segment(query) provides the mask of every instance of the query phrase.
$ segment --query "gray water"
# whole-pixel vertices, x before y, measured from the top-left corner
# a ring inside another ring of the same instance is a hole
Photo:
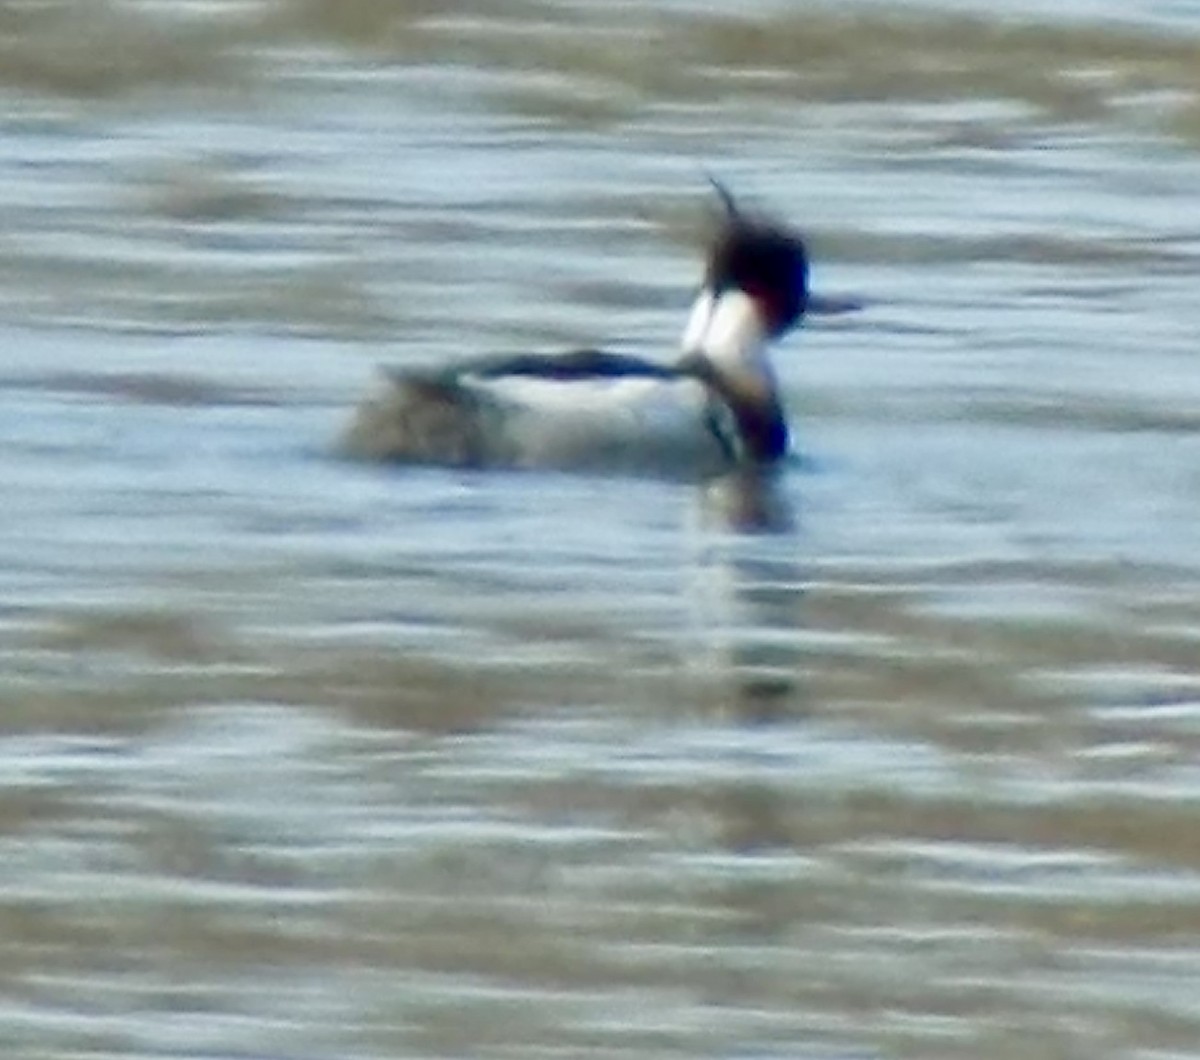
[[[377,0],[0,3],[0,498],[0,1045],[10,1058],[781,1057],[1175,1058],[1200,1053],[1200,299],[1200,3],[1154,2],[859,4],[759,3],[742,16],[698,0],[428,4]],[[591,344],[671,356],[693,288],[709,210],[706,170],[809,235],[821,311],[777,351],[799,452],[775,488],[377,468],[336,460],[329,446],[380,364]]]

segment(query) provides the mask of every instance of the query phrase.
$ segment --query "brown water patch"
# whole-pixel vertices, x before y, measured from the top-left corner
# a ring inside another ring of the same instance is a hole
[[[84,651],[134,654],[144,659],[174,662],[211,662],[228,656],[228,649],[215,630],[193,615],[164,610],[142,611],[97,610],[76,612],[61,616],[38,636],[36,642],[40,648],[74,655]]]
[[[221,88],[261,81],[267,51],[301,37],[404,62],[459,63],[512,75],[487,90],[503,108],[580,128],[613,125],[655,105],[747,97],[820,103],[1002,99],[1024,104],[1040,119],[1075,122],[1118,120],[1153,97],[1153,123],[1190,143],[1200,88],[1200,42],[1125,26],[1025,21],[935,13],[845,12],[829,7],[757,16],[629,14],[619,27],[595,14],[531,1],[503,9],[463,0],[448,7],[419,0],[278,0],[268,8],[181,17],[101,0],[60,0],[38,6],[7,4],[0,11],[0,82],[69,97],[104,99],[184,85]]]
[[[7,717],[17,728],[38,717],[48,729],[58,730],[78,722],[80,711],[138,715],[151,708],[185,707],[197,703],[263,703],[299,707],[334,708],[369,725],[432,732],[475,731],[499,716],[541,707],[631,700],[630,710],[665,708],[683,698],[702,704],[716,693],[674,670],[673,657],[653,645],[592,636],[568,615],[555,619],[532,613],[502,621],[506,636],[540,658],[521,662],[519,653],[493,653],[470,661],[442,659],[398,647],[324,644],[314,637],[300,647],[289,638],[245,628],[197,614],[154,608],[143,610],[70,610],[29,617],[29,633],[18,640],[10,675],[40,673],[43,679],[20,693],[21,708]],[[105,672],[108,680],[97,684],[94,673]]]
[[[949,419],[968,415],[972,422],[988,422],[1010,425],[1015,424],[1076,430],[1128,433],[1152,433],[1194,435],[1200,428],[1200,411],[1184,408],[1169,408],[1136,401],[1130,398],[1114,399],[1081,398],[1078,394],[1053,396],[1042,393],[1005,398],[993,395],[977,398],[964,393],[958,398],[963,404],[958,414],[951,414]],[[935,408],[926,408],[922,415],[923,420],[938,414]]]
[[[821,260],[897,265],[935,265],[979,262],[1096,268],[1127,269],[1138,266],[1156,267],[1162,271],[1191,270],[1196,266],[1194,256],[1185,250],[1176,250],[1161,242],[1090,238],[1050,234],[1043,232],[981,236],[960,236],[910,233],[898,234],[817,228],[806,232],[816,257]]]
[[[954,100],[988,98],[1014,100],[1053,121],[1093,121],[1111,118],[1126,101],[1156,93],[1172,94],[1165,124],[1189,113],[1200,90],[1200,42],[1118,25],[1037,22],[936,13],[842,12],[829,7],[763,16],[707,16],[691,12],[680,18],[649,14],[617,29],[581,13],[568,20],[560,9],[530,5],[501,19],[490,11],[480,14],[466,4],[436,18],[424,4],[342,5],[329,0],[297,0],[278,7],[277,25],[394,57],[450,60],[521,75],[520,82],[496,89],[500,101],[511,108],[586,127],[621,120],[646,104],[744,96],[822,102]]]
[[[131,197],[139,210],[180,221],[207,223],[246,220],[276,219],[291,206],[284,196],[214,161],[196,161],[188,163],[181,162],[159,167],[146,174]]]
[[[1167,131],[1194,148],[1200,148],[1200,99],[1194,96],[1190,100],[1171,109],[1165,123]]]
[[[195,87],[225,90],[247,84],[248,67],[235,57],[235,47],[241,36],[231,21],[167,18],[148,9],[104,0],[51,0],[35,4],[7,2],[0,6],[0,83],[23,89],[88,100],[107,100],[155,90]]]
[[[61,372],[46,375],[20,385],[51,391],[113,397],[139,404],[180,406],[275,405],[280,403],[279,398],[263,390],[230,385],[187,374]]]
[[[214,268],[165,251],[159,261],[113,259],[84,253],[59,253],[15,240],[0,243],[0,301],[9,320],[85,324],[101,321],[107,326],[147,327],[157,330],[208,325],[264,324],[290,333],[366,340],[395,332],[395,317],[372,292],[373,281],[356,261],[334,260],[269,269],[247,264]]]
[[[177,307],[165,305],[162,314],[187,323],[211,323],[262,322],[283,325],[288,331],[313,336],[337,336],[344,339],[371,340],[395,333],[396,318],[371,289],[372,280],[357,262],[333,261],[275,271],[268,275],[259,269],[247,276],[190,292]]]
[[[862,584],[851,574],[825,577],[795,598],[797,628],[765,654],[761,644],[786,632],[735,632],[717,668],[695,663],[696,646],[618,634],[576,616],[500,601],[489,619],[481,607],[478,621],[493,627],[496,648],[464,658],[440,658],[426,651],[308,637],[298,646],[288,636],[168,610],[66,612],[33,622],[32,656],[16,651],[16,672],[48,674],[37,690],[21,693],[22,717],[53,716],[63,707],[75,719],[83,698],[101,710],[141,710],[198,703],[263,703],[344,711],[364,725],[430,732],[476,731],[514,713],[609,704],[622,715],[663,722],[685,717],[742,719],[746,724],[809,718],[859,724],[901,740],[918,738],[956,754],[1052,754],[1061,749],[1138,743],[1137,719],[1093,717],[1085,707],[1138,702],[1152,688],[1156,704],[1200,693],[1194,608],[1166,590],[1187,585],[1185,574],[1121,567],[1058,571],[1044,564],[1002,565],[927,571],[918,589],[903,576]],[[1076,603],[1063,618],[980,616],[940,610],[942,600],[979,585],[1020,596],[1023,586],[1061,587]],[[1182,761],[1196,740],[1181,732],[1136,763],[1144,771]],[[1105,691],[1107,674],[1129,675],[1129,691]],[[1164,587],[1160,603],[1144,597],[1147,583]],[[91,661],[109,677],[102,686],[90,681]],[[1098,778],[1108,767],[1099,761],[1087,768]],[[432,586],[422,594],[462,591]]]
[[[755,776],[755,756],[718,748],[682,750],[708,692],[669,670],[672,648],[600,633],[585,617],[560,623],[544,610],[499,622],[518,646],[534,638],[587,648],[572,665],[445,661],[336,636],[295,638],[284,629],[209,626],[207,672],[186,683],[143,667],[136,679],[185,709],[160,713],[149,743],[171,749],[165,765],[139,760],[140,739],[114,749],[119,768],[62,786],[60,803],[39,807],[19,793],[12,820],[50,853],[22,890],[0,901],[0,953],[10,968],[36,968],[36,978],[9,976],[19,997],[55,997],[55,977],[102,976],[110,991],[117,957],[154,984],[134,987],[139,1010],[226,1011],[226,996],[174,988],[194,976],[229,985],[270,965],[275,975],[363,976],[355,1038],[395,1052],[634,1045],[673,1056],[693,1044],[737,1039],[747,1025],[761,1044],[853,1024],[856,1041],[888,1042],[899,1054],[960,1056],[922,1023],[951,1024],[986,1056],[1051,1055],[1031,1048],[1031,997],[1054,987],[1075,1021],[1116,1019],[1139,1048],[1195,1031],[1185,1006],[1114,1000],[1142,957],[1187,961],[1200,907],[1181,890],[1154,891],[1153,882],[1200,866],[1187,803],[1066,787],[1038,798],[1042,773],[1060,777],[1087,738],[1032,710],[1046,745],[1010,758],[957,758],[951,792],[910,789],[887,770],[849,769],[828,785],[799,768]],[[816,587],[804,601],[808,627],[850,630],[861,645],[883,630],[918,650],[953,639],[957,622],[919,615],[922,594],[896,577],[890,592]],[[261,765],[283,770],[275,797],[224,791],[220,773],[227,721],[265,701],[283,706],[273,724],[284,730],[320,713],[328,731],[313,747],[267,747]],[[850,740],[892,730],[898,768],[923,729],[921,689],[856,716],[853,698],[821,703],[816,728],[835,727]],[[1148,575],[1119,564],[1044,565],[964,564],[928,575],[927,585],[1039,575],[1116,596]],[[218,702],[214,753],[177,778],[169,763],[188,760],[191,721]],[[597,754],[576,747],[558,763],[555,729],[591,703]],[[823,649],[795,660],[798,678],[860,668],[875,651],[844,659]],[[322,815],[339,778],[350,776],[345,835]],[[51,640],[42,649],[103,656],[114,650],[102,635],[95,648]],[[133,615],[130,643],[140,648],[156,609]],[[304,802],[321,839],[278,807]],[[957,645],[988,650],[981,621]],[[973,705],[947,702],[930,708],[951,718]],[[844,571],[844,581],[880,581],[878,572]],[[1015,670],[1032,656],[1026,640],[1013,649]],[[747,767],[714,778],[713,760]],[[176,978],[165,986],[152,973],[165,965]],[[637,744],[651,733],[655,749],[639,757]],[[415,829],[388,830],[414,813]]]
[[[798,92],[825,99],[1015,98],[1039,106],[1060,118],[1101,117],[1109,100],[1118,94],[1156,87],[1200,87],[1200,43],[1120,26],[1049,23],[927,13],[893,14],[882,11],[851,14],[820,9],[762,19],[720,17],[696,22],[689,38],[698,59],[736,70],[747,66],[791,71]]]
[[[1116,398],[1048,393],[1046,389],[1023,391],[1019,388],[977,391],[965,386],[951,389],[930,388],[917,393],[883,395],[856,393],[839,394],[827,393],[818,399],[800,395],[796,403],[824,419],[857,419],[865,415],[884,417],[890,422],[904,423],[954,422],[1110,434],[1154,434],[1192,436],[1200,427],[1200,413],[1186,407],[1169,407],[1133,397]],[[888,325],[884,330],[894,334],[940,334],[947,330],[931,327],[917,329]]]
[[[550,16],[554,6],[532,0],[517,0],[499,7],[482,0],[328,0],[276,0],[264,18],[263,27],[268,34],[299,35],[379,52],[401,54],[430,42],[427,33],[435,25],[457,25],[460,20],[495,25],[538,21]]]

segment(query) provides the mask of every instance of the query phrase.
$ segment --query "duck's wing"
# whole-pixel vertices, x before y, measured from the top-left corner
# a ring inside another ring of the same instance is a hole
[[[393,379],[409,381],[420,380],[433,384],[450,385],[466,379],[493,380],[508,378],[523,378],[562,382],[611,380],[641,378],[645,379],[678,380],[686,374],[678,368],[632,356],[591,349],[584,349],[561,354],[529,354],[486,356],[436,368],[389,368],[388,373]]]

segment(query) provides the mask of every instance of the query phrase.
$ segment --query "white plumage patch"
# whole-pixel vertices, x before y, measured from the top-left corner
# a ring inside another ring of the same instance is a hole
[[[740,290],[730,289],[716,294],[706,288],[700,292],[694,304],[683,334],[682,347],[684,354],[701,354],[726,380],[731,386],[745,394],[769,395],[775,391],[776,383],[774,372],[766,351],[766,336],[760,307],[751,296]]]
[[[515,463],[524,466],[584,466],[672,471],[696,470],[719,463],[723,456],[720,443],[707,424],[707,393],[699,381],[637,378],[593,379],[564,381],[515,376],[461,381],[493,409],[506,447],[513,453]]]

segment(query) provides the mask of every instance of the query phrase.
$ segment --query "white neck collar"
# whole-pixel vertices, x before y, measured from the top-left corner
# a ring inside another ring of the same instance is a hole
[[[759,309],[752,298],[740,290],[732,289],[716,293],[705,287],[696,299],[683,335],[682,344],[684,356],[703,357],[730,387],[749,399],[764,402],[773,401],[776,393],[776,377],[766,351],[766,335]]]

